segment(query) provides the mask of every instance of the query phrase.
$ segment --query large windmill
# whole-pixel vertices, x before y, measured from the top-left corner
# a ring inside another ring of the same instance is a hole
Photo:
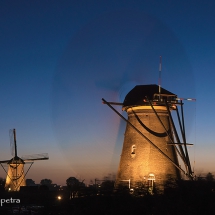
[[[5,189],[11,191],[18,191],[20,190],[20,186],[26,186],[25,177],[35,160],[45,160],[49,159],[49,158],[47,153],[31,155],[26,156],[18,157],[17,152],[16,134],[16,130],[11,128],[10,133],[10,139],[11,153],[13,157],[13,159],[0,161],[0,163],[2,167],[6,173],[7,174],[5,186]],[[24,165],[26,164],[31,164],[25,174],[24,170]],[[8,171],[4,168],[3,163],[6,163],[8,166]]]
[[[115,185],[117,189],[121,186],[126,186],[131,189],[135,189],[139,187],[148,187],[146,188],[153,192],[155,185],[158,190],[163,191],[166,183],[170,180],[176,180],[180,179],[182,174],[191,179],[193,178],[193,174],[190,163],[187,147],[188,143],[186,141],[184,118],[183,109],[183,104],[181,99],[176,97],[178,96],[157,85],[136,85],[126,96],[123,103],[108,102],[102,98],[104,104],[106,104],[124,120],[127,122],[122,151]],[[122,110],[126,111],[129,119],[127,119],[111,105],[122,105]],[[179,135],[172,116],[172,112],[176,112],[180,133]],[[185,167],[180,166],[178,158],[182,161]],[[178,112],[181,108],[181,113]],[[178,111],[178,105],[180,108]]]

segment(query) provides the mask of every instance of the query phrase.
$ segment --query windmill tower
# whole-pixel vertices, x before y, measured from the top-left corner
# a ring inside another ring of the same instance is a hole
[[[127,94],[122,104],[118,103],[103,101],[106,104],[124,120],[127,122],[126,130],[124,136],[124,142],[115,185],[117,189],[121,186],[127,186],[128,188],[133,189],[144,187],[148,189],[148,191],[153,192],[154,187],[163,192],[166,183],[170,180],[177,180],[181,178],[181,173],[185,174],[188,178],[192,179],[192,173],[187,148],[184,123],[183,110],[183,103],[178,99],[176,95],[157,85],[137,85]],[[181,142],[173,120],[171,112],[176,111],[181,132],[182,140]],[[127,112],[128,119],[124,118],[115,108],[111,105],[122,105],[122,110]],[[184,164],[185,170],[183,170],[179,164],[178,158],[180,158]],[[181,116],[180,116],[177,105],[181,107]]]
[[[39,160],[45,160],[49,159],[48,154],[46,153],[42,154],[30,155],[23,157],[18,157],[17,153],[16,134],[16,130],[14,129],[12,130],[10,130],[10,139],[12,156],[15,156],[12,158],[13,159],[0,161],[0,163],[2,167],[6,173],[7,174],[5,186],[5,189],[9,191],[18,191],[20,190],[20,186],[26,186],[25,177],[28,172],[30,169],[34,161]],[[26,173],[24,171],[24,165],[26,164],[30,164],[30,165]],[[7,172],[3,165],[3,163],[6,163],[8,166],[8,170]]]

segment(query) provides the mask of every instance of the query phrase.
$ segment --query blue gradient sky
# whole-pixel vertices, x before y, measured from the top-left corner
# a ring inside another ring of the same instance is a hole
[[[162,55],[162,86],[180,97],[187,97],[196,98],[197,102],[185,102],[185,113],[188,142],[196,144],[189,150],[192,164],[197,175],[210,171],[215,173],[214,138],[213,139],[215,117],[213,113],[214,102],[215,56],[215,2],[207,0],[203,2],[199,1],[119,1],[65,1],[3,1],[0,4],[0,104],[0,160],[10,158],[9,135],[9,129],[16,128],[17,132],[18,155],[34,154],[48,152],[51,160],[35,162],[27,176],[39,183],[42,178],[50,178],[54,183],[65,184],[66,179],[71,176],[88,181],[95,178],[100,178],[111,173],[116,174],[122,146],[125,125],[114,112],[101,103],[101,98],[111,101],[122,101],[129,90],[137,84],[158,84],[158,72],[159,56]],[[0,169],[0,176],[5,178],[5,173]]]

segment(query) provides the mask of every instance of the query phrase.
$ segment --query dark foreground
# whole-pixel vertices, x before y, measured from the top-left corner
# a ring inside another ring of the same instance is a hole
[[[182,187],[184,188],[166,190],[165,194],[161,195],[153,195],[145,194],[144,196],[138,195],[134,196],[126,192],[112,193],[103,193],[84,196],[85,195],[75,198],[69,199],[68,193],[47,192],[29,193],[23,193],[19,192],[13,193],[1,193],[0,198],[16,199],[20,199],[20,203],[4,203],[0,208],[0,215],[13,214],[42,214],[46,215],[57,214],[61,215],[72,214],[76,215],[97,214],[101,215],[122,214],[124,215],[129,214],[140,215],[173,214],[175,215],[180,214],[205,214],[203,215],[211,214],[215,214],[215,196],[214,185],[202,184],[204,185],[194,184],[188,184]],[[56,198],[61,195],[62,199]]]

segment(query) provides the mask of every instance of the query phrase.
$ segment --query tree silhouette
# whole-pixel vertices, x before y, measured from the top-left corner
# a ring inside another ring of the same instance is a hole
[[[34,181],[31,179],[26,179],[26,186],[35,186],[35,181]]]
[[[113,174],[109,174],[109,175],[104,177],[101,184],[101,189],[104,190],[109,191],[113,191],[114,187],[115,179],[115,175]]]
[[[0,190],[4,190],[4,188],[6,180],[0,177]]]
[[[74,196],[78,195],[78,190],[79,192],[80,188],[85,186],[83,182],[81,182],[77,179],[74,177],[69,177],[66,181],[67,186],[70,192],[70,199],[76,197]]]
[[[42,179],[40,182],[41,185],[51,185],[52,184],[52,180],[50,179]]]
[[[214,175],[213,174],[209,172],[206,176],[206,180],[209,181],[214,181]]]

